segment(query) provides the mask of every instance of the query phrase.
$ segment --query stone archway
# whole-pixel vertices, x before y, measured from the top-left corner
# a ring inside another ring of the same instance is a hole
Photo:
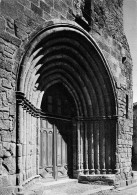
[[[116,140],[117,106],[113,79],[108,66],[100,50],[94,40],[80,27],[74,23],[52,23],[36,35],[36,36],[30,43],[22,61],[19,71],[17,93],[18,113],[18,131],[17,135],[18,151],[18,160],[23,168],[19,172],[23,181],[20,183],[24,182],[31,177],[34,177],[39,174],[40,152],[40,146],[41,140],[40,136],[41,128],[41,120],[43,112],[41,112],[41,107],[44,96],[49,88],[57,83],[62,83],[69,93],[75,103],[76,109],[75,115],[73,118],[73,135],[76,139],[73,143],[73,177],[76,177],[80,174],[100,174],[112,173],[116,168],[116,159],[115,155],[116,149]],[[47,121],[49,116],[46,110],[44,114]],[[23,152],[21,157],[20,154],[20,147]]]

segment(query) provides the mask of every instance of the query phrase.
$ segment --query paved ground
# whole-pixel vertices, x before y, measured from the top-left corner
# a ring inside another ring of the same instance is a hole
[[[46,191],[41,195],[53,195],[51,194],[56,195],[74,195],[72,194],[77,195],[137,195],[137,187],[133,187],[129,189],[121,190],[117,190],[113,189],[109,190],[104,188],[105,187],[102,187],[95,189],[90,189],[90,187],[88,186],[82,186],[82,188],[77,189],[77,186],[74,187],[76,188],[71,189],[71,185],[70,188],[65,190],[62,194],[62,190],[58,188],[58,189],[51,191]],[[86,185],[85,183],[84,185]],[[102,188],[102,190],[100,189]],[[98,191],[99,189],[99,193]]]
[[[23,194],[28,195],[85,195],[94,194],[100,190],[109,190],[114,187],[110,186],[102,185],[100,183],[84,184],[78,183],[78,181],[77,180],[65,179],[66,180],[61,180],[53,182],[48,183],[46,182],[39,182],[34,185],[30,188]]]
[[[95,194],[98,195],[137,195],[137,183],[136,186],[130,186],[128,189],[127,187],[123,189],[119,190],[112,190],[105,192],[99,192]]]
[[[27,191],[26,190],[25,195],[137,195],[137,184],[131,185],[131,186],[118,189],[115,189],[109,186],[101,185],[99,183],[85,184],[81,184],[76,181],[78,180],[68,180],[66,179],[65,181],[51,182],[51,184],[49,184],[45,182],[40,182],[36,184]]]

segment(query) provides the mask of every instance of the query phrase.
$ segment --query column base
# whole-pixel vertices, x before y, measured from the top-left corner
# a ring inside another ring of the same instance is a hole
[[[17,186],[16,189],[16,195],[24,195],[23,188],[22,184],[21,186]]]
[[[107,172],[107,174],[112,174],[112,169],[108,169]]]
[[[16,195],[25,195],[24,192],[17,192]]]
[[[89,174],[89,169],[84,169],[84,174],[87,175]]]
[[[73,176],[74,178],[78,178],[80,174],[81,176],[83,174],[83,170],[81,169],[77,170],[73,170]]]
[[[120,169],[114,169],[114,173],[117,174],[121,173],[120,172]]]
[[[95,175],[95,169],[89,169],[89,174],[91,175]]]
[[[106,174],[106,169],[101,169],[101,174],[105,174],[104,175]]]
[[[100,170],[99,169],[95,169],[95,174],[98,174],[96,175],[100,174]]]

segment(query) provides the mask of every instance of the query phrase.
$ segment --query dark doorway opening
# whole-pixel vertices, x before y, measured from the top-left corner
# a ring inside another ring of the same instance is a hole
[[[72,120],[76,115],[76,108],[75,103],[72,97],[67,89],[60,83],[61,84],[56,84],[50,87],[46,90],[44,95],[43,98],[41,106],[42,112],[43,113],[41,117],[41,130],[40,135],[41,133],[41,138],[40,144],[41,142],[40,159],[40,172],[41,174],[45,173],[44,177],[57,179],[64,177],[68,177],[72,178],[73,176],[73,144],[74,140],[73,135],[73,125]]]

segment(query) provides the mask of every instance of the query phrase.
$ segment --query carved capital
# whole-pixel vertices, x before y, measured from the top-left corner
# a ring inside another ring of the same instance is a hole
[[[21,91],[16,91],[16,99],[18,103],[19,104],[23,104],[25,96],[24,93],[20,92]]]

